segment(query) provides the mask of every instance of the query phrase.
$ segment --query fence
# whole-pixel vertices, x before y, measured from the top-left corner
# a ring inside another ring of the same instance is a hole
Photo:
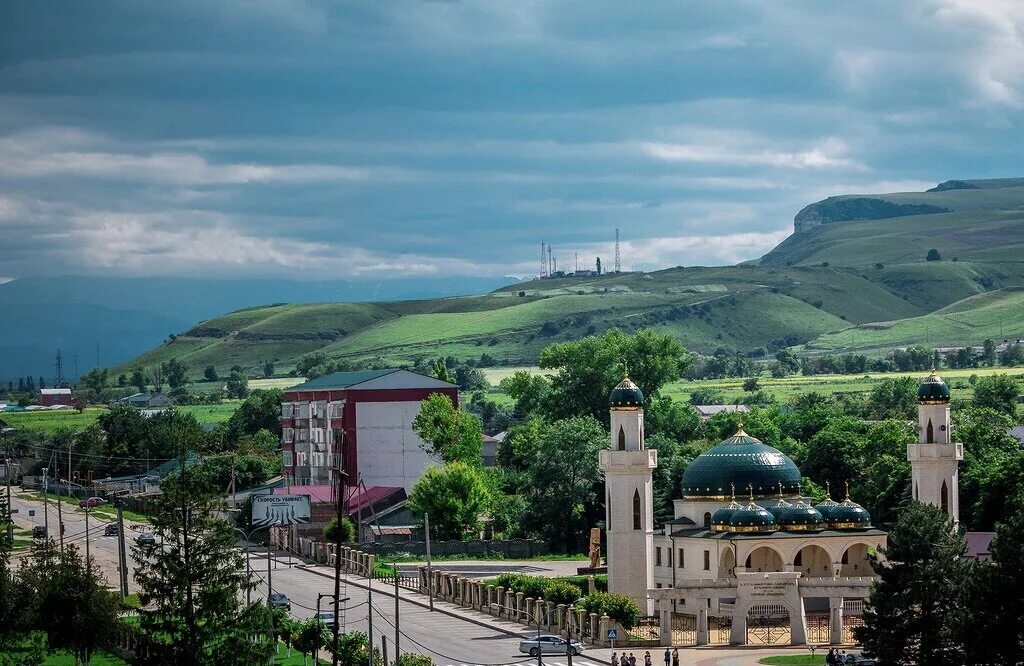
[[[463,555],[470,557],[492,557],[499,556],[511,559],[521,559],[550,554],[548,542],[530,539],[512,539],[507,540],[439,541],[431,541],[431,554],[438,556]],[[381,556],[401,554],[426,555],[426,544],[423,540],[391,543],[373,542],[352,544],[352,547],[361,551]]]

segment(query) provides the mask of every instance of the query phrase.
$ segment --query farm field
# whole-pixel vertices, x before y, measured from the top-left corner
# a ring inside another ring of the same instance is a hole
[[[75,410],[38,411],[24,412],[3,412],[0,417],[12,427],[29,431],[39,432],[49,435],[63,428],[81,430],[95,423],[102,414],[109,410],[105,407],[89,407],[80,414]],[[232,400],[220,404],[179,406],[177,409],[182,412],[194,414],[200,423],[222,423],[228,420],[242,401]]]

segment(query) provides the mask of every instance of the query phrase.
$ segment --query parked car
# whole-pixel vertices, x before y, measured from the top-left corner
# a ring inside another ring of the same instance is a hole
[[[320,611],[315,615],[315,619],[322,621],[330,627],[333,626],[335,619],[335,615],[333,611]]]
[[[47,528],[44,526],[38,525],[33,527],[32,534],[33,538],[47,538]]]
[[[269,605],[271,608],[280,607],[290,610],[291,608],[291,604],[289,598],[284,593],[272,593],[269,598]]]
[[[862,653],[847,653],[845,659],[844,663],[853,666],[876,666],[877,662],[874,658],[865,657]]]
[[[570,648],[573,655],[580,655],[582,651],[583,647],[581,643],[574,641],[570,645],[567,640],[559,636],[551,635],[542,635],[527,637],[522,639],[519,647],[520,652],[535,656],[542,654],[556,654],[563,655],[567,654],[567,647]]]
[[[137,535],[135,540],[137,545],[141,546],[146,545],[156,545],[156,540],[154,535],[149,533],[142,533]]]
[[[108,503],[103,498],[97,497],[92,497],[80,500],[79,506],[83,508],[93,508]]]
[[[119,529],[117,523],[106,524],[104,531],[104,536],[117,536],[119,533]]]

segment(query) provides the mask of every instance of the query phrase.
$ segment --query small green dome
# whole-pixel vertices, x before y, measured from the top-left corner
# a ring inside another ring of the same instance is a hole
[[[948,386],[941,377],[933,371],[928,377],[923,380],[918,389],[918,402],[926,404],[935,404],[948,403],[950,400],[950,391]]]
[[[766,532],[775,531],[778,527],[774,516],[766,509],[751,501],[744,507],[740,507],[732,513],[728,525],[728,532]]]
[[[826,524],[830,524],[836,522],[835,519],[836,511],[840,508],[840,504],[832,500],[831,497],[827,497],[825,500],[815,505],[814,507],[822,517]]]
[[[612,409],[633,409],[643,407],[645,400],[643,393],[629,377],[625,377],[613,390],[610,396],[609,402]]]
[[[800,496],[801,474],[794,462],[780,451],[747,434],[740,428],[736,434],[697,456],[684,472],[681,483],[683,498],[726,498],[731,484],[739,488],[752,487],[754,497],[768,497],[775,493],[781,484],[782,490],[788,497]]]
[[[829,526],[835,529],[861,529],[871,527],[871,519],[868,511],[858,504],[848,499],[836,507],[829,522]]]
[[[721,508],[715,511],[711,520],[711,526],[713,531],[729,531],[729,527],[732,519],[736,511],[744,508],[733,499],[729,506]]]
[[[817,511],[815,507],[809,505],[800,500],[795,504],[783,507],[776,511],[772,511],[781,530],[791,531],[819,530],[825,527],[825,522],[821,513]]]

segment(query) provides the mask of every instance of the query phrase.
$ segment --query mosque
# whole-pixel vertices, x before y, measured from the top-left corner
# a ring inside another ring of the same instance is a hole
[[[699,455],[683,473],[679,498],[674,500],[674,517],[656,532],[653,526],[653,470],[658,467],[657,450],[644,448],[644,395],[627,376],[610,395],[611,447],[600,452],[600,465],[606,477],[606,524],[609,591],[631,597],[650,618],[650,631],[663,645],[702,644],[851,643],[874,575],[870,562],[886,544],[886,533],[872,525],[868,511],[850,499],[847,487],[843,499],[815,502],[801,494],[801,473],[792,459],[739,429],[735,434]],[[940,507],[956,521],[958,514],[958,463],[963,457],[963,445],[951,442],[949,388],[934,372],[921,383],[918,393],[918,442],[907,445],[914,499]]]

